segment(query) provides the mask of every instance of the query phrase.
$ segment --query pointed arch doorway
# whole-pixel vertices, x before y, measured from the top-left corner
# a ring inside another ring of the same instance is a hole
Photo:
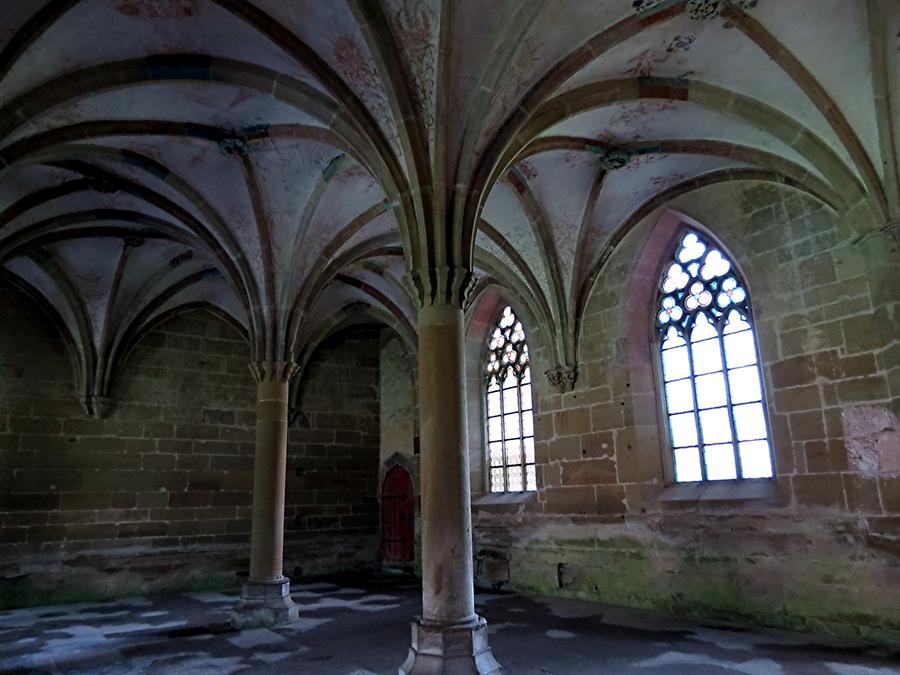
[[[382,563],[389,566],[407,566],[413,564],[415,552],[415,501],[412,477],[402,465],[395,465],[386,474],[382,488]]]

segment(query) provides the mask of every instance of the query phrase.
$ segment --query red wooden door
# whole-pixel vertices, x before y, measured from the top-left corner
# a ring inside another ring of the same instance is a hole
[[[397,465],[390,469],[384,480],[382,492],[382,557],[384,562],[412,562],[414,558],[414,515],[415,509],[412,479],[408,471],[401,466]]]

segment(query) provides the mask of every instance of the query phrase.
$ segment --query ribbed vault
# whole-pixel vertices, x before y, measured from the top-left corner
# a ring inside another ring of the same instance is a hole
[[[48,0],[6,4],[0,23],[0,268],[48,310],[67,339],[85,406],[98,414],[129,348],[156,322],[185,307],[209,306],[243,329],[256,361],[303,361],[328,334],[363,320],[386,323],[411,345],[415,338],[417,295],[446,269],[479,276],[476,292],[498,283],[512,290],[544,329],[553,366],[575,366],[581,315],[593,282],[619,239],[646,215],[684,192],[726,181],[772,182],[806,193],[838,212],[852,212],[860,233],[900,221],[897,161],[900,8],[890,0],[731,0],[458,2],[450,0],[304,0]]]

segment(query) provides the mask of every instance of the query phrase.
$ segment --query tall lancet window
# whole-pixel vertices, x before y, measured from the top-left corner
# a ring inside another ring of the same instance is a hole
[[[773,465],[762,382],[749,296],[742,279],[724,251],[698,232],[688,229],[681,236],[673,258],[666,265],[662,275],[656,312],[665,409],[673,458],[675,480],[679,482],[773,477]]]
[[[489,486],[491,492],[536,490],[535,454],[530,359],[523,325],[510,306],[506,306],[502,311],[489,338],[485,369],[486,385],[486,421],[488,446]]]

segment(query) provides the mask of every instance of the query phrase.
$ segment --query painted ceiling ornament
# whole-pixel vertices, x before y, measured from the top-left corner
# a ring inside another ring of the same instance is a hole
[[[434,127],[434,97],[437,69],[437,51],[435,43],[436,28],[438,21],[434,11],[424,2],[407,0],[394,15],[395,32],[400,36],[399,43],[406,57],[405,66],[411,73],[414,86],[413,91],[414,104],[421,114],[424,126],[428,131]]]
[[[548,381],[557,392],[564,393],[572,391],[577,379],[577,371],[576,366],[557,366],[544,372]]]
[[[630,160],[630,153],[620,150],[609,150],[602,155],[600,162],[601,168],[605,171],[612,171],[624,168]]]
[[[687,8],[687,12],[690,17],[695,20],[707,20],[715,18],[719,16],[725,4],[725,0],[688,0]]]
[[[632,0],[632,9],[637,13],[643,13],[651,11],[662,3],[662,0]]]
[[[219,141],[218,145],[226,154],[234,156],[248,156],[250,148],[248,143],[244,138],[237,136],[233,136],[231,137],[226,137]]]

